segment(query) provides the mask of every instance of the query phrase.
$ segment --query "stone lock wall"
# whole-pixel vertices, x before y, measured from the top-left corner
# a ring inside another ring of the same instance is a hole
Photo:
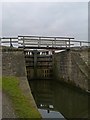
[[[14,49],[15,48],[11,49],[7,47],[3,47],[2,52],[2,75],[5,76],[3,75],[8,76],[9,75],[10,76],[14,76],[21,77],[26,76],[26,69],[25,65],[24,54],[22,50]]]
[[[57,80],[61,80],[61,81],[69,83],[79,87],[87,91],[88,89],[89,91],[88,84],[89,77],[88,75],[89,71],[89,67],[82,58],[81,54],[80,56],[80,51],[71,50],[69,51],[65,51],[55,54],[54,53],[53,60],[53,66],[54,76]]]
[[[2,77],[6,77],[7,76],[12,77],[10,76],[17,77],[19,81],[19,84],[18,85],[22,92],[22,94],[26,96],[27,100],[29,100],[31,105],[33,106],[33,110],[35,110],[36,111],[35,114],[36,116],[36,112],[38,113],[39,115],[39,112],[37,108],[36,104],[32,95],[31,91],[27,78],[26,66],[25,62],[25,58],[23,49],[14,48],[6,47],[2,47]],[[2,102],[3,106],[5,104],[6,107],[3,107],[2,113],[4,112],[7,107],[7,106],[8,105],[3,102],[5,98],[3,96],[2,98]],[[2,80],[2,87],[3,85],[3,78]],[[9,114],[8,112],[10,111],[7,111],[7,114]],[[4,92],[6,91],[1,91]]]

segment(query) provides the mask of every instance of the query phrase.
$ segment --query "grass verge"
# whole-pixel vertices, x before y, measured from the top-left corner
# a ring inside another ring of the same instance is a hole
[[[0,77],[0,90],[2,90],[2,77]]]
[[[2,81],[2,87],[3,89],[10,98],[12,100],[13,108],[15,109],[16,113],[19,118],[41,118],[40,114],[39,113],[36,109],[37,108],[34,108],[30,101],[31,100],[27,100],[29,99],[22,93],[22,91],[19,86],[19,80],[15,77],[3,77],[2,79],[3,83]]]

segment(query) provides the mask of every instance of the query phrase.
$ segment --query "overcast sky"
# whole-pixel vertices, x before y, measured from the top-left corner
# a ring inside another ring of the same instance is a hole
[[[64,3],[59,2],[55,3],[51,2],[40,3],[42,2],[35,3],[37,2],[32,3],[28,2],[21,3],[17,2],[15,3],[11,3],[7,2],[9,3],[3,3],[2,8],[2,36],[9,36],[28,35],[34,35],[53,36],[64,36],[75,37],[75,39],[82,40],[87,40],[88,38],[88,3],[82,2],[62,2]]]

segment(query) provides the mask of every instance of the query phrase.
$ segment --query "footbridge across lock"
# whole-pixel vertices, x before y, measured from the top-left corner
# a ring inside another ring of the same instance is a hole
[[[53,54],[56,52],[54,51],[63,50],[67,51],[66,50],[74,49],[78,48],[76,49],[81,49],[85,47],[89,47],[89,42],[85,41],[74,40],[74,38],[70,37],[49,37],[45,36],[47,37],[41,36],[19,36],[17,37],[4,37],[0,38],[0,44],[4,46],[9,46],[12,50],[12,47],[17,47],[18,49],[22,49],[24,52],[26,65],[27,73],[27,77],[30,79],[43,79],[41,78],[50,79],[53,75]]]
[[[6,45],[12,47],[12,46],[15,47],[27,49],[46,49],[51,50],[49,49],[56,50],[68,49],[76,47],[80,48],[82,47],[89,46],[89,44],[90,42],[86,41],[78,40],[74,40],[74,38],[70,37],[49,37],[45,36],[47,37],[43,36],[19,36],[17,37],[4,37],[0,38],[0,43],[1,45],[5,45],[6,47]]]

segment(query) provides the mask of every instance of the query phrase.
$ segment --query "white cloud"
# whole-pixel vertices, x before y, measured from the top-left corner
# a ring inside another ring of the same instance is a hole
[[[2,3],[0,3],[0,36],[2,36]]]
[[[40,0],[12,0],[14,1],[10,0],[0,0],[0,1],[5,2],[89,2],[89,0],[42,0],[44,1]]]
[[[4,3],[3,6],[3,36],[16,36],[19,34],[23,34],[44,35],[66,36],[70,36],[74,37],[78,39],[87,39],[87,35],[88,19],[88,3],[81,3],[77,2],[73,3],[29,3],[25,2],[27,3]]]

